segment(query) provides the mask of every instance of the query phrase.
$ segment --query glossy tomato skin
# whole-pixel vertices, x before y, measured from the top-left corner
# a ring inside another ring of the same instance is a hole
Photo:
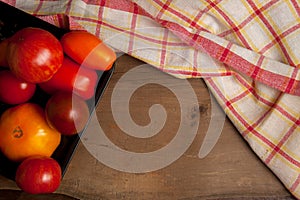
[[[66,135],[72,135],[80,132],[83,130],[87,123],[90,115],[88,106],[86,102],[80,97],[72,93],[68,92],[58,92],[53,95],[47,102],[45,110],[46,114],[46,118],[49,124],[53,127],[57,129],[61,134]]]
[[[36,84],[30,83],[27,82],[18,78],[9,70],[3,70],[1,71],[0,72],[0,101],[4,103],[13,105],[18,104],[24,103],[31,99],[34,94],[36,90]]]
[[[61,135],[58,131],[54,129],[49,126],[46,120],[44,109],[40,106],[36,104],[32,103],[24,103],[12,107],[7,109],[1,116],[0,121],[0,149],[5,156],[12,161],[16,162],[20,162],[28,157],[35,155],[41,155],[50,157],[55,150],[59,144],[61,139]]]
[[[60,185],[62,176],[61,168],[57,161],[52,158],[48,157],[40,156],[33,156],[28,158],[21,162],[17,169],[15,179],[17,186],[25,192],[32,194],[37,194],[52,193],[57,190]]]
[[[61,67],[57,72],[49,81],[39,84],[40,87],[46,92],[50,94],[54,94],[55,92],[60,91],[73,92],[86,100],[91,98],[94,96],[98,80],[98,76],[95,70],[85,68],[80,66],[69,58],[65,56],[63,63]]]
[[[28,27],[20,30],[10,37],[7,49],[7,58],[8,66],[16,76],[28,82],[34,83],[38,83],[46,81],[50,79],[62,65],[63,57],[63,50],[61,45],[58,39],[48,31],[38,28]]]
[[[105,71],[105,70],[109,70],[112,66],[116,59],[116,55],[114,51],[110,48],[100,39],[94,35],[86,31],[80,30],[75,31],[71,31],[63,35],[60,41],[61,41],[62,46],[65,53],[76,62],[81,65],[88,68]]]

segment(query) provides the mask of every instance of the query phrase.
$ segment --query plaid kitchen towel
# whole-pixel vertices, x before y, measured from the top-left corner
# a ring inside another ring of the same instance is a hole
[[[150,64],[163,71],[179,78],[203,78],[221,106],[244,138],[259,157],[278,177],[286,187],[295,197],[300,198],[300,129],[300,74],[299,70],[300,62],[300,6],[298,0],[243,0],[239,1],[231,0],[107,0],[71,0],[67,1],[51,0],[4,0],[10,4],[32,14],[42,16],[60,14],[66,14],[70,20],[70,27],[76,29],[76,23],[98,36],[115,49],[125,52]],[[53,22],[61,23],[57,15]]]

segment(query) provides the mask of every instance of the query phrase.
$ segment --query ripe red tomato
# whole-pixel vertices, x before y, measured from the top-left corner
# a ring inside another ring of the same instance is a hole
[[[7,49],[7,58],[8,66],[16,76],[27,81],[27,82],[36,83],[43,82],[49,80],[57,71],[61,67],[63,59],[63,50],[61,45],[58,39],[48,31],[38,28],[28,27],[20,30],[10,37]]]
[[[53,77],[49,80],[38,85],[46,92],[50,94],[53,94],[58,91],[62,91],[73,92],[81,97],[85,99],[91,99],[94,95],[98,80],[98,76],[95,70],[90,69],[81,67],[76,63],[69,58],[65,56],[63,63],[61,67]]]
[[[25,192],[32,194],[36,194],[51,193],[57,190],[60,185],[62,176],[61,168],[57,161],[52,158],[48,157],[40,156],[33,156],[35,157],[30,157],[21,162],[17,169],[15,179],[17,186]]]
[[[116,59],[116,55],[114,51],[110,48],[97,37],[89,32],[85,31],[77,30],[79,31],[71,31],[62,36],[61,40],[60,40],[64,51],[67,55],[79,64],[92,69],[100,70],[104,71],[110,69]]]
[[[0,150],[6,157],[12,161],[18,162],[23,160],[31,156],[36,155],[51,156],[56,149],[60,143],[61,139],[61,135],[58,131],[54,129],[49,126],[46,120],[45,113],[43,108],[36,104],[30,103],[24,103],[7,109],[0,117]]]
[[[32,83],[29,83],[16,77],[10,70],[4,70],[0,71],[0,101],[4,103],[11,104],[19,104],[27,102],[34,94],[36,90],[36,85]]]
[[[56,129],[63,135],[72,135],[80,132],[83,130],[87,123],[90,115],[88,106],[86,102],[80,97],[75,94],[68,92],[58,92],[53,95],[47,102],[45,110],[46,114],[46,118],[49,124]]]

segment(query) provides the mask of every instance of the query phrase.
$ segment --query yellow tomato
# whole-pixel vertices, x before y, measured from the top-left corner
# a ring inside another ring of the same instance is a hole
[[[30,103],[24,103],[8,109],[3,113],[0,119],[0,149],[5,156],[9,159],[13,161],[21,161],[28,157],[36,155],[47,156],[51,156],[59,144],[61,139],[61,134],[57,131],[49,126],[46,120],[45,115],[43,108],[36,104]]]

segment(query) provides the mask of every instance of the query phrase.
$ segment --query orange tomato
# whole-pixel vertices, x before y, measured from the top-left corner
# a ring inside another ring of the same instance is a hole
[[[49,126],[46,121],[45,114],[43,108],[36,104],[30,103],[24,103],[8,109],[3,113],[0,119],[0,149],[5,156],[9,159],[13,161],[18,162],[23,160],[28,157],[37,155],[50,157],[55,150],[59,144],[61,139],[61,134],[57,131]]]
[[[114,51],[105,44],[98,37],[86,31],[77,30],[79,31],[71,31],[63,35],[60,41],[62,45],[64,52],[77,63],[89,68],[99,70],[105,71],[110,69],[116,59],[116,55]]]

